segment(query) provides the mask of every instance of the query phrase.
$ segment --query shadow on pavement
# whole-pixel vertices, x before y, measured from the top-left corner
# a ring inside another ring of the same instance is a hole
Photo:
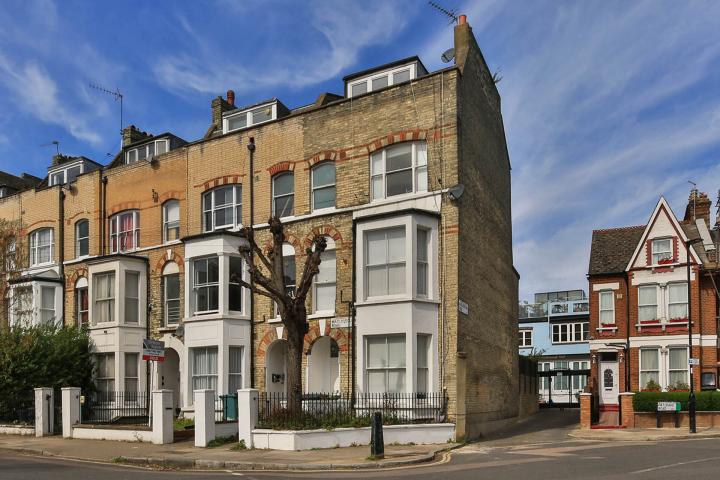
[[[504,443],[508,444],[515,443],[535,443],[564,441],[568,439],[567,433],[576,427],[580,420],[580,412],[578,408],[552,408],[550,409],[542,409],[536,414],[523,420],[508,428],[491,434],[482,439],[481,442]]]

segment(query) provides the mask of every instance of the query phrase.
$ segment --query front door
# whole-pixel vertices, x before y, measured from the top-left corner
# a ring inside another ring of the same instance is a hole
[[[611,362],[600,362],[599,368],[600,386],[600,404],[618,404],[619,387],[618,382],[618,364],[615,360]]]

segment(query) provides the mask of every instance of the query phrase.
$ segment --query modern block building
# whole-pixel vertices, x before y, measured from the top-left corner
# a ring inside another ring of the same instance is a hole
[[[589,303],[584,290],[572,290],[536,293],[533,303],[520,304],[518,333],[519,353],[538,359],[538,372],[553,372],[558,374],[539,377],[539,400],[542,404],[553,405],[579,405],[579,400],[577,394],[583,391],[587,384],[587,375],[581,374],[572,375],[572,371],[587,371],[590,365],[589,338]]]
[[[96,348],[97,384],[104,390],[143,390],[160,386],[175,391],[175,407],[191,415],[194,389],[209,388],[221,394],[252,386],[268,392],[285,392],[286,332],[270,299],[254,295],[231,280],[235,274],[248,277],[238,251],[242,241],[237,231],[251,224],[262,244],[269,241],[267,218],[279,216],[287,228],[283,254],[288,289],[294,288],[312,237],[323,234],[329,243],[309,298],[310,330],[305,339],[303,386],[306,392],[448,392],[448,415],[456,424],[458,438],[473,438],[511,422],[518,414],[517,283],[512,255],[510,169],[498,92],[469,25],[462,20],[454,32],[455,62],[446,68],[429,73],[417,56],[347,76],[338,87],[344,94],[321,93],[313,104],[290,109],[276,98],[239,105],[232,90],[211,102],[210,126],[203,138],[187,141],[168,132],[154,136],[133,126],[124,129],[123,148],[109,165],[103,167],[83,157],[57,157],[40,186],[0,199],[0,216],[18,224],[13,234],[30,254],[6,299],[6,320],[86,325]],[[145,336],[165,341],[166,360],[154,370],[141,361],[141,341]]]
[[[661,197],[645,225],[599,230],[593,232],[589,269],[591,382],[592,391],[597,395],[602,411],[612,411],[618,407],[618,393],[625,391],[658,390],[688,390],[692,381],[694,389],[715,389],[718,365],[717,241],[718,227],[711,224],[711,202],[706,195],[692,190],[683,218],[676,217],[666,200]],[[698,359],[691,371],[690,358]],[[692,345],[688,336],[692,328]]]

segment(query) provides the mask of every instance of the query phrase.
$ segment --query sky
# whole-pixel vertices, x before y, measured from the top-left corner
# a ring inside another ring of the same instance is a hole
[[[667,198],[677,215],[683,215],[692,180],[715,201],[720,183],[720,2],[655,0],[651,1],[476,1],[444,0],[441,4],[467,16],[491,70],[503,78],[498,84],[512,168],[514,263],[521,276],[519,298],[531,300],[533,292],[585,288],[592,229],[644,224],[661,194]],[[0,170],[44,176],[58,141],[61,153],[86,156],[104,164],[119,149],[119,103],[111,96],[89,87],[92,83],[123,94],[123,122],[153,133],[171,131],[188,140],[200,139],[210,123],[210,101],[233,88],[240,106],[275,96],[292,108],[312,103],[321,91],[342,93],[342,76],[417,53],[431,71],[442,67],[441,53],[452,45],[452,24],[423,0],[295,1],[224,0],[190,1],[142,1],[4,0],[0,6]]]

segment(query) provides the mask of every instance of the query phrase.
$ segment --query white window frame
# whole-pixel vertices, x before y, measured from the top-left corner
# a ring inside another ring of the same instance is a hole
[[[93,312],[91,320],[92,325],[114,323],[116,314],[115,309],[116,285],[117,279],[115,270],[108,271],[98,272],[92,275],[93,287],[93,298],[91,299],[93,307]],[[98,282],[100,277],[108,277],[108,282],[111,277],[112,279],[112,287],[110,290],[110,297],[98,296],[102,293],[98,287]],[[101,308],[108,308],[108,316],[109,320],[105,322],[98,322],[98,313]]]
[[[408,337],[404,334],[390,334],[388,335],[370,335],[364,337],[365,364],[364,367],[365,371],[364,374],[366,385],[366,390],[370,393],[396,393],[390,391],[388,381],[389,373],[393,371],[398,372],[402,371],[405,375],[404,380],[404,387],[400,393],[404,393],[407,389],[408,376],[407,372],[408,366],[407,357],[403,366],[394,366],[386,365],[382,367],[369,367],[369,339],[383,338],[385,342],[386,359],[389,359],[388,338],[402,338],[406,353]],[[385,388],[384,392],[373,392],[369,391],[370,386],[369,373],[372,371],[383,371],[385,379]]]
[[[244,297],[245,293],[244,288],[239,281],[233,281],[231,277],[233,273],[232,264],[233,260],[240,262],[239,270],[240,278],[239,280],[244,280],[243,277],[245,270],[245,266],[241,256],[234,255],[227,256],[227,288],[226,292],[227,310],[231,312],[243,312],[244,304]],[[239,309],[235,309],[231,308],[231,286],[234,286],[239,289],[239,293],[238,297],[240,302]]]
[[[140,385],[139,380],[140,374],[139,354],[136,352],[126,352],[123,354],[124,370],[124,381],[123,383],[125,392],[129,392],[138,393]],[[129,375],[128,368],[128,364],[134,365],[135,371],[135,376]],[[130,385],[129,385],[129,381],[136,383],[133,389]],[[135,362],[128,361],[134,357]],[[128,400],[133,397],[127,396]]]
[[[415,391],[419,393],[425,393],[434,391],[431,381],[430,366],[432,359],[431,351],[432,339],[432,335],[428,334],[417,334],[416,339],[416,386]],[[425,345],[425,364],[423,365],[420,360],[421,344],[421,338]],[[421,378],[425,378],[425,388],[421,388]]]
[[[140,229],[139,220],[139,210],[127,210],[122,212],[119,212],[110,217],[109,222],[109,236],[110,250],[112,254],[130,252],[137,250],[139,247]],[[120,219],[127,215],[132,215],[132,228],[129,230],[120,231],[120,227],[121,223]],[[129,235],[133,240],[133,244],[132,248],[126,248],[121,245],[121,238],[127,238]],[[113,239],[117,240],[113,246]]]
[[[279,218],[288,218],[294,216],[295,206],[294,202],[295,196],[295,179],[293,171],[284,171],[273,176],[271,180],[272,192],[271,198],[272,198],[271,210],[273,216],[277,215],[276,208],[276,201],[281,198],[289,197],[292,199],[292,203],[289,215]],[[277,195],[275,191],[276,189],[276,181],[280,178],[285,176],[290,176],[292,179],[292,191],[288,193]]]
[[[115,352],[101,352],[95,354],[95,370],[97,373],[95,380],[95,384],[99,392],[103,392],[110,394],[109,398],[112,398],[112,395],[115,391],[116,372],[115,359]],[[100,367],[99,363],[100,358],[104,359],[104,366],[112,365],[112,371],[109,376],[104,376],[108,373],[106,368],[105,371],[100,371]],[[104,389],[99,386],[102,382],[106,387],[110,385],[113,387],[109,389],[107,388]]]
[[[202,200],[202,210],[203,232],[210,232],[223,229],[240,227],[242,223],[242,184],[229,184],[216,187],[203,193]],[[221,190],[232,188],[232,204],[215,205],[215,193]],[[226,209],[231,207],[232,213],[232,222],[220,225],[216,225],[216,215],[217,211]],[[210,208],[206,207],[208,197],[210,200]],[[211,219],[211,225],[208,225],[208,213]]]
[[[156,156],[164,154],[170,151],[169,139],[158,139],[136,147],[134,147],[126,151],[125,158],[125,164],[130,164],[139,162],[140,160],[150,160]],[[162,143],[165,143],[165,152],[158,154],[158,144]],[[145,152],[145,157],[141,159],[139,153],[142,148]],[[153,147],[153,153],[151,154],[149,148],[151,144]]]
[[[181,301],[181,281],[179,273],[171,273],[162,275],[163,301],[163,305],[164,309],[163,314],[164,326],[178,325],[180,321]],[[169,298],[167,293],[168,289],[168,279],[171,277],[176,277],[178,282],[178,298]],[[176,302],[177,304],[176,311],[177,309],[177,321],[171,323],[169,312],[171,307],[169,302]]]
[[[163,243],[168,243],[171,241],[176,241],[180,239],[180,202],[176,199],[170,199],[163,203],[162,211],[163,217]],[[173,205],[177,210],[177,220],[169,220],[169,210]],[[170,237],[169,232],[172,230],[177,230],[177,238],[170,240],[169,237]]]
[[[689,348],[685,346],[671,346],[673,345],[667,347],[667,371],[666,384],[665,388],[675,387],[676,383],[674,384],[670,382],[671,373],[676,372],[684,372],[685,376],[683,383],[689,386],[689,377],[690,373],[689,362],[690,355]],[[685,357],[686,359],[684,368],[676,369],[671,369],[671,363],[670,358],[672,350],[681,350],[685,351]]]
[[[190,380],[191,392],[195,390],[195,382],[196,378],[204,378],[208,380],[207,385],[209,387],[213,379],[216,386],[215,392],[218,393],[219,385],[219,366],[220,362],[218,346],[201,346],[190,348],[190,367],[191,378]],[[205,357],[205,363],[203,371],[199,373],[195,371],[195,356],[202,353]],[[209,353],[214,351],[216,361],[215,366],[211,365]],[[214,373],[210,372],[214,369]]]
[[[54,263],[54,229],[49,227],[41,228],[34,231],[30,234],[30,265],[31,267],[43,265],[48,265]],[[41,232],[45,232],[46,231],[50,231],[49,243],[41,244],[43,245],[38,244]],[[39,262],[40,253],[40,249],[49,249],[49,261],[45,262]]]
[[[658,265],[660,260],[665,259],[673,259],[673,249],[674,245],[673,238],[669,237],[664,238],[659,238],[651,240],[652,258],[652,265]],[[656,248],[661,242],[668,242],[670,247],[666,250],[660,250]]]
[[[599,292],[598,297],[599,319],[601,326],[605,324],[616,324],[615,313],[615,296],[614,291],[610,290],[604,290]],[[610,295],[611,302],[610,300],[611,309],[603,309],[602,304],[603,306],[602,297]],[[612,312],[612,322],[603,322],[602,318],[603,316],[603,312],[608,312],[608,311]]]
[[[519,348],[531,348],[533,345],[533,330],[531,329],[523,328],[518,330],[519,338]]]
[[[639,365],[638,386],[640,390],[643,390],[646,386],[648,382],[642,383],[643,373],[653,373],[653,372],[657,374],[657,384],[661,386],[663,382],[662,373],[663,368],[662,361],[662,356],[659,347],[645,347],[640,349],[638,356]],[[643,368],[642,351],[654,351],[657,356],[657,369],[651,369]]]
[[[90,250],[90,223],[88,219],[81,219],[75,223],[75,250],[76,258],[84,258],[89,256]],[[82,224],[87,224],[87,236],[81,238],[79,230]],[[81,253],[81,242],[86,240],[87,244],[87,252],[84,254]]]
[[[244,351],[244,347],[239,345],[230,345],[228,352],[228,394],[236,394],[237,392],[235,389],[231,388],[233,382],[232,379],[235,378],[237,383],[236,384],[240,389],[244,387],[243,382],[243,369]],[[233,354],[233,351],[239,352],[239,371],[235,372],[232,369],[232,363],[231,358]]]
[[[354,96],[362,95],[398,84],[407,81],[413,80],[417,78],[417,63],[414,62],[409,64],[405,64],[400,66],[374,73],[368,76],[353,80],[347,84],[347,97],[350,98]],[[388,83],[386,87],[381,87],[377,89],[373,90],[372,85],[373,81],[385,76],[388,76]],[[394,78],[395,74],[406,71],[408,69],[411,77],[407,80],[401,81],[396,83]],[[366,91],[353,96],[353,87],[362,84],[366,84]]]
[[[644,321],[648,321],[653,320],[660,321],[661,316],[660,309],[660,303],[658,300],[658,292],[659,290],[658,285],[654,284],[648,285],[639,285],[637,291],[638,318],[638,322]],[[654,289],[655,294],[654,297],[655,298],[654,303],[641,303],[640,296],[641,298],[640,291],[646,289],[650,289],[650,288]],[[655,314],[654,318],[650,319],[650,318],[645,319],[641,318],[640,312],[643,307],[650,307],[655,306]]]
[[[424,227],[420,226],[416,229],[415,236],[416,234],[415,240],[416,250],[415,254],[416,260],[415,268],[416,292],[416,296],[420,298],[429,298],[431,289],[430,280],[430,247],[432,235],[432,231]],[[423,292],[420,291],[420,283],[421,275],[424,279],[425,291]],[[420,234],[421,230],[425,236],[425,245],[420,245]],[[424,253],[425,258],[421,260],[421,248]]]
[[[220,302],[220,268],[221,258],[217,256],[210,256],[192,259],[192,283],[193,305],[193,314],[200,315],[215,313],[219,312],[221,307]],[[214,288],[217,292],[217,308],[205,310],[198,310],[198,294],[200,289],[205,288],[209,291]],[[208,275],[207,283],[197,283],[197,279],[196,266],[198,262],[206,262]],[[214,259],[218,264],[218,281],[210,281],[209,276],[209,262]]]
[[[337,174],[335,162],[327,161],[313,166],[311,170],[311,198],[312,210],[313,212],[331,210],[336,207],[337,199],[337,192],[336,188],[337,178],[331,183],[319,185],[315,185],[315,172],[321,168],[332,167],[335,175]],[[317,208],[315,204],[315,195],[316,191],[329,189],[332,188],[334,192],[334,196],[333,205],[327,207]]]
[[[40,296],[39,307],[40,315],[39,319],[41,324],[47,325],[52,324],[57,321],[55,299],[56,291],[55,293],[56,287],[52,286],[40,286]],[[44,305],[45,291],[52,291],[52,302],[50,306]]]
[[[571,386],[571,382],[568,375],[561,376],[554,376],[552,384],[554,392],[567,392]],[[570,368],[570,362],[566,360],[558,360],[553,363],[553,370],[562,370]]]
[[[670,320],[673,318],[687,318],[689,310],[688,308],[687,287],[687,281],[683,282],[678,282],[668,283],[667,288],[667,319]],[[670,290],[674,287],[682,287],[684,294],[685,292],[686,300],[683,302],[670,302]],[[670,312],[670,308],[674,305],[685,305],[685,313],[684,317],[671,317]]]
[[[414,141],[410,142],[403,142],[394,144],[372,153],[369,158],[370,164],[370,189],[371,203],[388,199],[402,198],[422,192],[428,191],[428,173],[427,169],[428,165],[427,144],[425,141]],[[405,168],[391,171],[390,174],[411,170],[412,186],[412,190],[409,192],[391,195],[387,195],[387,176],[388,174],[386,161],[387,157],[387,152],[397,148],[407,147],[408,143],[411,147],[411,166]],[[380,171],[373,171],[373,165],[378,158]],[[424,157],[424,164],[418,164],[420,156]],[[424,176],[424,182],[419,180]],[[419,185],[424,183],[424,189]],[[377,179],[379,181],[378,185],[375,184]],[[381,189],[381,192],[376,192],[377,189]]]
[[[560,344],[583,343],[588,341],[589,327],[588,322],[574,322],[570,323],[556,323],[552,324],[552,344]],[[562,340],[563,333],[566,336],[567,340]],[[580,340],[576,340],[576,337],[579,332]],[[556,332],[557,334],[558,340],[556,340]]]
[[[143,315],[140,309],[141,275],[139,271],[125,270],[124,275],[124,282],[122,286],[124,291],[124,324],[136,325],[140,325],[140,317]],[[137,277],[136,278],[137,291],[136,296],[131,296],[128,279],[131,276]],[[129,310],[127,305],[131,303],[134,303],[136,307],[137,318],[134,320],[128,318]]]
[[[408,284],[406,279],[403,292],[394,293],[390,293],[390,286],[389,271],[391,266],[403,266],[403,276],[407,278],[408,259],[407,242],[407,229],[405,225],[394,226],[378,229],[366,230],[364,236],[364,263],[363,270],[366,300],[369,299],[404,296],[407,295]],[[385,266],[385,271],[388,278],[388,290],[385,294],[371,296],[369,292],[369,269],[375,267],[380,267]],[[392,230],[403,231],[404,255],[404,260],[391,262],[388,256],[389,250],[387,233]],[[385,248],[386,258],[381,261],[374,259],[370,259],[369,248],[369,234],[384,232],[385,236]]]
[[[323,265],[328,260],[322,260],[322,256],[331,251],[334,255],[333,261],[335,265],[335,278],[322,282],[321,283],[318,279],[319,274],[313,277],[312,292],[312,309],[313,315],[320,316],[325,315],[329,316],[334,314],[337,297],[335,292],[333,307],[331,310],[317,310],[317,291],[318,285],[325,287],[332,286],[334,291],[336,292],[337,277],[337,253],[334,242],[331,237],[326,237],[327,247],[321,256],[321,262],[319,267],[322,271]]]
[[[243,130],[258,125],[270,122],[277,119],[277,101],[265,104],[256,106],[236,112],[229,113],[223,117],[223,134]],[[254,122],[253,112],[267,107],[271,108],[270,118],[259,122]],[[244,126],[230,129],[229,124],[232,118],[244,116],[246,120]]]
[[[75,303],[76,309],[75,313],[77,326],[82,327],[83,325],[90,326],[89,310],[90,304],[89,291],[89,287],[87,286],[80,287],[76,286],[75,289]],[[82,291],[87,299],[87,305],[86,309],[82,309]],[[86,317],[86,321],[83,323],[83,313]]]
[[[68,182],[68,171],[79,167],[80,170],[76,177],[82,175],[85,171],[85,167],[84,162],[80,162],[75,164],[67,165],[62,169],[48,171],[48,182],[50,187],[57,185],[63,185],[74,182],[76,179],[72,180],[72,182]],[[59,175],[62,177],[62,181],[56,181],[57,175]]]

